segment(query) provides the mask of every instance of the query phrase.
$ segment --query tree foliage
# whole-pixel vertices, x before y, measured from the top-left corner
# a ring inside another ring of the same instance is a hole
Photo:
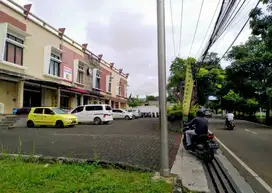
[[[266,4],[266,13],[260,8],[256,8],[251,11],[250,14],[251,19],[250,24],[250,26],[252,30],[252,34],[256,36],[261,36],[261,37],[265,44],[267,48],[271,53],[272,49],[272,1],[270,0],[262,0],[262,2],[265,6]]]
[[[146,95],[146,101],[156,101],[157,100],[155,96],[150,95]]]
[[[186,65],[189,61],[192,65],[193,76],[197,83],[197,88],[193,94],[193,96],[197,93],[197,100],[198,104],[202,105],[206,104],[210,95],[215,95],[222,86],[222,84],[225,78],[225,74],[224,70],[220,67],[219,60],[216,53],[209,53],[203,62],[196,62],[195,58],[190,58],[186,59],[176,58],[172,63],[170,67],[170,76],[168,80],[168,89],[171,90],[177,101],[182,102],[183,100],[183,92],[185,80]]]
[[[131,107],[134,107],[141,106],[143,103],[139,98],[138,96],[134,97],[129,97],[128,101],[128,105]]]

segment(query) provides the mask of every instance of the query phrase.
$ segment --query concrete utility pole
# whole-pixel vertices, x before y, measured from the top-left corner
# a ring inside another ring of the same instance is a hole
[[[161,141],[161,175],[163,176],[167,176],[169,175],[169,171],[168,138],[167,120],[166,101],[166,63],[165,42],[165,4],[164,0],[157,0],[157,28],[158,50],[158,77],[159,95],[159,99],[160,119]]]

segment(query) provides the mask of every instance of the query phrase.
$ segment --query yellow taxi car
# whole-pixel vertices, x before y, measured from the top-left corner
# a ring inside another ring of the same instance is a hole
[[[30,128],[38,125],[43,126],[54,126],[58,128],[66,127],[69,126],[73,126],[77,124],[78,124],[78,119],[74,115],[68,114],[64,111],[59,108],[55,107],[34,107],[36,108],[31,108],[27,118],[27,127],[29,127]]]

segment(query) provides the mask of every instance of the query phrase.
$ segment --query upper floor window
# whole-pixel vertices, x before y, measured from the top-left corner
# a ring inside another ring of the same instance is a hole
[[[121,86],[121,81],[118,86],[119,86],[118,89],[118,95],[122,96],[121,95],[121,91],[122,87]]]
[[[60,74],[60,69],[61,59],[61,55],[56,53],[51,53],[50,58],[49,70],[48,74],[55,76],[58,76],[59,78]]]
[[[96,77],[95,80],[96,80],[95,84],[95,88],[100,89],[100,85],[101,79],[100,72],[101,71],[97,70],[95,76]]]
[[[127,91],[127,86],[125,86],[124,91],[124,97],[128,98],[127,97],[127,95],[128,89]]]
[[[24,40],[8,33],[7,32],[7,36],[5,44],[5,49],[4,60],[11,63],[21,65],[23,65],[23,56]]]
[[[101,89],[101,71],[97,68],[93,68],[93,72],[92,76],[93,80],[93,88],[99,90]]]
[[[112,79],[112,78],[113,77],[109,76],[108,89],[107,93],[108,92],[111,93]]]
[[[78,66],[78,71],[77,82],[81,84],[85,83],[84,82],[83,78],[84,74],[84,65],[80,64]]]
[[[116,95],[121,96],[121,82],[119,81],[117,81],[116,91]]]

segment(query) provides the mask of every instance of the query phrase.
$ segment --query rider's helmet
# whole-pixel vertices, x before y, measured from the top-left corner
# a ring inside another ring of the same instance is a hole
[[[197,114],[198,117],[204,117],[205,116],[205,112],[203,110],[199,109],[198,109],[196,114]]]

